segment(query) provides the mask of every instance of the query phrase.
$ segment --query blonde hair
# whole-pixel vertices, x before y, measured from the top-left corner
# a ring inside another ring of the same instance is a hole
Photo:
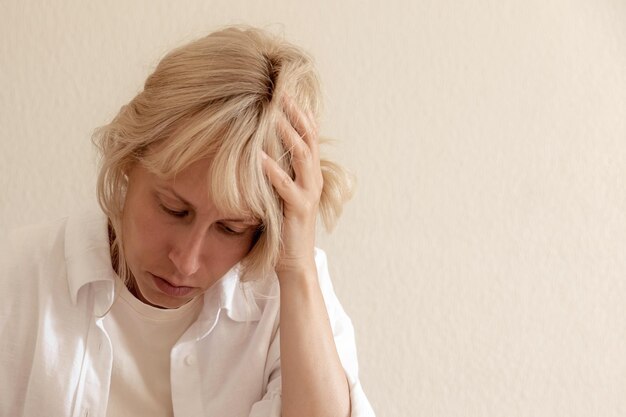
[[[112,254],[121,278],[127,282],[131,276],[125,261],[121,220],[128,180],[127,174],[134,163],[140,163],[153,173],[163,178],[171,178],[194,162],[206,158],[213,160],[207,173],[210,179],[208,192],[217,208],[224,212],[246,214],[261,221],[256,243],[242,262],[242,278],[254,275],[263,276],[274,269],[280,253],[282,221],[282,202],[263,172],[259,155],[262,149],[293,177],[292,161],[277,132],[278,121],[282,113],[280,100],[286,93],[305,111],[310,110],[317,119],[320,111],[320,90],[317,76],[310,57],[300,49],[278,37],[258,29],[246,27],[228,27],[167,53],[146,81],[143,91],[124,106],[110,123],[96,130],[93,139],[101,154],[101,166],[97,187],[99,202],[113,229]],[[332,228],[350,194],[350,182],[345,170],[333,162],[322,158],[321,163],[324,184],[320,202],[320,213],[327,230]]]

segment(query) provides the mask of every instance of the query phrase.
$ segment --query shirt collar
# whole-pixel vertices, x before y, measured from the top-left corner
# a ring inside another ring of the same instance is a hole
[[[108,218],[99,210],[91,210],[87,212],[69,217],[65,233],[65,253],[68,283],[72,302],[76,305],[81,288],[92,283],[95,291],[94,309],[95,315],[102,316],[109,311],[115,298],[115,288],[116,274],[111,265],[108,231]],[[204,294],[204,306],[199,318],[213,316],[217,310],[223,309],[232,320],[240,322],[250,322],[260,320],[262,313],[256,302],[259,292],[266,293],[269,278],[258,281],[240,282],[240,264],[232,268]],[[273,286],[270,281],[270,293]]]
[[[255,293],[256,282],[243,282],[240,280],[241,272],[241,267],[238,263],[228,272],[205,293],[205,309],[212,304],[216,305],[225,310],[229,318],[239,322],[256,321],[260,320],[261,312],[256,302]]]
[[[115,273],[111,264],[108,234],[108,220],[102,212],[94,210],[68,217],[65,233],[65,256],[67,271],[67,276],[71,299],[75,305],[78,300],[80,291],[85,285],[93,283],[95,291],[95,300],[94,311],[96,315],[103,316],[110,308],[114,299],[114,293]]]

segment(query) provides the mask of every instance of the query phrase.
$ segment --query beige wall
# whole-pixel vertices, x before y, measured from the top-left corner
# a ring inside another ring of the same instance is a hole
[[[359,176],[358,192],[335,233],[319,242],[328,251],[337,292],[356,326],[364,386],[379,416],[626,416],[626,86],[626,3],[620,0],[528,0],[508,1],[408,0],[391,2],[258,0],[130,1],[4,1],[0,5],[0,231],[11,225],[58,217],[93,198],[94,158],[89,140],[91,129],[109,120],[139,89],[150,69],[167,49],[227,23],[247,23],[283,29],[287,37],[307,48],[316,57],[325,87],[326,103],[322,132],[341,140],[332,152]]]

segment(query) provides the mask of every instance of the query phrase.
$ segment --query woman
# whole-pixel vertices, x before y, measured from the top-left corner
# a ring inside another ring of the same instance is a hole
[[[0,397],[0,416],[70,415],[75,416],[321,416],[374,415],[359,384],[352,325],[334,295],[323,252],[314,248],[317,210],[329,228],[338,216],[350,189],[342,168],[319,157],[316,118],[319,111],[319,87],[310,59],[298,48],[253,28],[227,28],[168,53],[149,77],[142,92],[121,110],[111,123],[98,130],[93,138],[103,157],[97,190],[102,211],[70,217],[51,225],[16,232],[5,252],[0,300],[2,343],[0,375],[6,383]]]

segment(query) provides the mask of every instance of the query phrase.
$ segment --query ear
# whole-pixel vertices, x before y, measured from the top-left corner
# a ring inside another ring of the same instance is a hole
[[[121,167],[121,171],[125,179],[128,180],[129,177],[132,171],[136,168],[139,163],[138,161],[134,159],[134,160],[125,164]]]

